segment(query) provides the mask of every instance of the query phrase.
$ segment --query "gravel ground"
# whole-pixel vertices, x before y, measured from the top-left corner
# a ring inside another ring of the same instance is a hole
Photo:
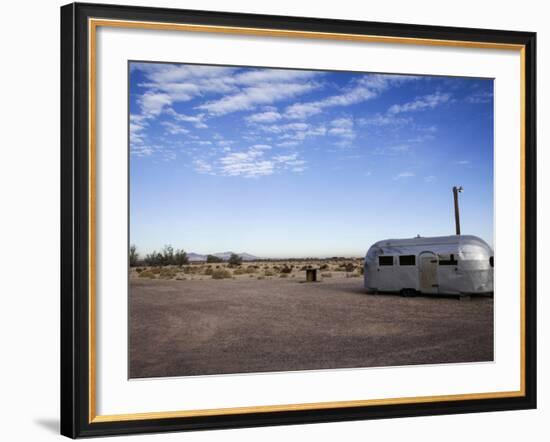
[[[467,301],[450,298],[423,297],[405,298],[394,295],[368,295],[363,291],[361,278],[335,278],[316,283],[300,283],[295,279],[244,279],[189,281],[168,281],[131,278],[129,307],[130,378],[343,368],[483,361],[493,361],[493,299],[482,297]]]

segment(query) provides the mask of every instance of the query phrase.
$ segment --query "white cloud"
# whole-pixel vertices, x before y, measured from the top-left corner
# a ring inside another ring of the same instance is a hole
[[[384,155],[393,156],[406,153],[410,151],[411,145],[404,143],[400,143],[402,144],[397,144],[383,147],[379,147],[375,149],[373,153],[376,155]]]
[[[303,122],[295,122],[293,123],[262,125],[258,126],[258,128],[267,133],[275,134],[281,141],[277,144],[278,146],[287,147],[298,145],[302,141],[309,137],[322,136],[327,133],[327,129],[323,124],[315,125]]]
[[[222,175],[231,176],[243,176],[249,178],[270,175],[274,172],[274,165],[273,161],[262,159],[263,153],[258,150],[249,149],[248,151],[240,152],[233,152],[226,155],[219,160],[220,164],[220,171]]]
[[[169,95],[162,93],[147,92],[138,99],[141,108],[142,114],[145,118],[150,118],[158,116],[160,114],[164,107],[171,105],[172,101],[171,97]]]
[[[456,162],[458,163],[456,164],[463,165],[469,165],[470,163],[470,161],[468,160],[461,160]]]
[[[202,174],[209,174],[211,173],[213,169],[212,165],[203,160],[199,159],[195,160],[194,161],[195,171]]]
[[[144,139],[143,131],[146,126],[146,122],[144,122],[142,117],[138,115],[132,114],[130,116],[129,131],[130,129],[130,139],[132,143],[143,143]]]
[[[393,177],[394,180],[398,180],[410,178],[415,176],[415,174],[411,172],[406,171],[398,174]]]
[[[275,111],[267,111],[264,112],[253,114],[245,118],[250,123],[271,123],[280,120],[282,117],[280,113]]]
[[[285,117],[293,119],[305,119],[316,114],[320,113],[326,108],[338,106],[348,106],[375,98],[382,92],[391,86],[400,84],[404,82],[414,80],[421,77],[388,75],[380,75],[376,74],[362,77],[351,86],[345,89],[339,94],[330,96],[320,100],[303,103],[296,103],[287,107],[285,111]]]
[[[301,143],[298,141],[284,141],[276,144],[278,145],[276,146],[281,147],[293,147],[298,145]]]
[[[331,121],[330,125],[331,127],[328,132],[331,135],[336,136],[349,141],[355,138],[354,123],[351,118],[339,118]]]
[[[474,104],[487,103],[492,102],[493,97],[493,93],[488,91],[477,91],[470,95],[465,98],[466,103]]]
[[[300,158],[298,153],[294,153],[285,155],[279,154],[269,156],[267,151],[271,150],[271,146],[265,145],[255,145],[245,150],[225,153],[218,160],[207,161],[204,159],[198,159],[194,161],[195,169],[198,173],[206,173],[214,175],[229,176],[240,176],[246,178],[256,178],[271,175],[278,171],[285,170],[293,172],[303,172],[306,168],[306,161]]]
[[[159,84],[164,84],[179,83],[193,79],[203,79],[223,77],[229,75],[235,71],[235,68],[228,67],[214,66],[164,63],[132,63],[132,69],[142,71],[150,81]]]
[[[188,134],[189,130],[186,129],[177,124],[167,121],[162,121],[161,124],[166,127],[167,131],[171,134],[173,135],[182,134]]]
[[[209,128],[204,122],[205,118],[205,114],[199,114],[192,116],[187,115],[179,113],[172,109],[169,109],[168,112],[169,114],[179,121],[191,123],[195,127],[199,129]]]
[[[407,103],[401,104],[396,104],[391,106],[388,110],[388,114],[393,115],[401,113],[410,112],[420,111],[428,109],[433,109],[436,107],[449,101],[451,97],[451,94],[447,93],[436,92],[436,93],[419,97],[412,101]]]
[[[261,69],[238,72],[238,68],[212,66],[148,63],[131,63],[131,71],[141,71],[146,80],[138,85],[146,90],[138,98],[142,116],[146,118],[155,118],[165,110],[170,109],[175,103],[187,101],[210,94],[222,95],[221,98],[204,103],[200,107],[211,115],[223,115],[235,111],[252,109],[261,104],[270,104],[279,100],[292,97],[309,91],[319,86],[309,80],[323,74],[319,72],[272,69]],[[205,128],[204,116],[199,116],[201,120],[191,121],[197,128]],[[264,118],[276,118],[276,113],[264,115]],[[183,116],[189,118],[194,116]]]
[[[234,77],[234,81],[236,84],[249,85],[254,85],[264,83],[282,83],[293,82],[297,80],[308,80],[321,74],[320,72],[312,71],[305,71],[285,69],[260,69],[256,70],[250,70],[239,74]]]
[[[408,124],[412,121],[410,118],[398,117],[394,115],[388,114],[374,114],[376,115],[367,118],[363,118],[359,120],[359,124],[367,126],[386,126],[391,125],[400,126]]]
[[[433,175],[428,176],[424,177],[424,181],[427,183],[431,183],[436,181],[437,179],[437,177]]]
[[[253,109],[258,105],[269,104],[309,92],[319,86],[311,82],[304,83],[270,83],[260,84],[244,88],[235,94],[227,95],[220,99],[207,102],[197,107],[199,109],[204,110],[213,115],[218,116],[234,112]]]

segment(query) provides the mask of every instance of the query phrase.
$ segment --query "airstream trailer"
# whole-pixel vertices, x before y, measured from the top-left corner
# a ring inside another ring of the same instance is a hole
[[[379,241],[372,245],[366,254],[364,266],[364,286],[368,293],[387,292],[399,292],[404,295],[412,295],[416,293],[455,295],[493,294],[493,269],[494,261],[492,248],[480,238],[470,235],[453,235],[437,237],[419,237],[408,239],[390,239]]]

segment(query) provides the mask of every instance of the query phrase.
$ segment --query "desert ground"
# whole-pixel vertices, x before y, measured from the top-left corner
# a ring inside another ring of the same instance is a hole
[[[130,377],[134,378],[284,371],[484,361],[493,361],[493,298],[482,297],[463,301],[452,298],[418,296],[409,298],[388,294],[371,295],[364,292],[360,260],[332,260],[323,262],[264,262],[244,263],[236,268],[230,268],[225,264],[193,264],[181,267],[145,268],[132,269],[130,275],[129,313],[129,335]],[[320,282],[304,283],[306,266],[319,267]]]

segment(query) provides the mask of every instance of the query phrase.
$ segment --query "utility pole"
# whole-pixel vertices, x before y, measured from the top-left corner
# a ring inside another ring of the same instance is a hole
[[[452,190],[453,190],[454,204],[455,217],[456,235],[461,235],[460,224],[459,206],[458,201],[458,193],[460,193],[464,190],[462,186],[454,186]]]

